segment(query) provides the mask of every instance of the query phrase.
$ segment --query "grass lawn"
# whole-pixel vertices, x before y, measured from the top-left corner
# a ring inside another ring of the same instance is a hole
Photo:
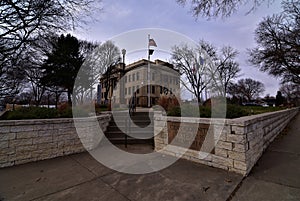
[[[276,111],[284,109],[287,109],[284,107],[273,107],[251,106],[242,106],[238,105],[228,104],[226,110],[226,118],[231,119],[246,116]],[[173,116],[194,117],[199,117],[200,113],[200,117],[207,118],[211,118],[211,108],[208,106],[202,106],[196,107],[198,106],[192,105],[187,104],[185,105],[180,106],[182,107],[176,106],[167,111],[168,116]],[[220,109],[219,111],[217,107],[212,108],[214,109],[214,118],[224,118],[224,109],[221,104],[220,107],[219,105]]]
[[[254,106],[241,106],[242,109],[248,112],[249,115],[254,115],[268,112],[272,112],[284,109],[286,109],[286,107],[270,107]]]
[[[63,110],[56,109],[52,108],[29,107],[27,108],[22,108],[7,112],[0,117],[0,120],[9,120],[32,119],[39,119],[62,118],[72,118],[73,116],[72,114],[73,112],[71,108],[67,108]],[[226,118],[230,119],[235,118],[263,113],[276,111],[281,110],[286,108],[282,107],[273,107],[251,106],[242,106],[229,104],[227,105]],[[185,104],[187,105],[178,106],[174,107],[167,112],[168,116],[176,116],[195,117],[199,117],[207,118],[211,118],[211,108],[207,107],[201,106],[197,108],[197,106],[191,105]],[[82,117],[89,116],[89,112],[83,109],[75,109],[76,117]],[[103,107],[97,107],[95,108],[97,115],[104,111],[107,111],[107,107],[101,106]],[[224,113],[218,114],[218,110],[214,110],[216,111],[214,117],[219,118],[224,117]],[[116,108],[113,110],[124,110],[122,109]],[[129,110],[126,107],[125,110]]]

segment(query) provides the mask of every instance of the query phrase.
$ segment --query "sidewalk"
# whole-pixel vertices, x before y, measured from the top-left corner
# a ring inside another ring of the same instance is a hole
[[[24,201],[29,200],[70,200],[74,201],[85,200],[105,201],[142,200],[148,201],[165,200],[192,201],[205,200],[203,201],[218,200],[222,201],[229,200],[264,200],[270,200],[274,201],[281,200],[300,200],[300,112],[291,123],[288,129],[271,144],[248,177],[243,180],[242,176],[237,174],[180,159],[175,163],[166,169],[153,173],[141,175],[133,175],[116,172],[102,165],[94,159],[87,153],[78,154],[6,168],[0,169],[0,200],[20,200]],[[140,147],[129,145],[127,151],[138,153],[141,149]],[[151,146],[146,147],[142,146],[142,152],[146,153],[151,151]]]
[[[226,200],[242,179],[242,176],[222,170],[183,160],[179,160],[174,164],[167,168],[158,172],[141,175],[132,175],[117,172],[107,168],[96,161],[87,153],[73,155],[32,163],[22,165],[8,168],[0,169],[0,195],[3,200],[20,200],[24,201],[29,200],[51,201],[53,200],[88,201],[92,200],[103,201],[143,200],[147,201],[166,200],[176,200],[180,201],[189,200]],[[130,152],[137,152],[136,147],[129,146]],[[142,150],[147,151],[144,146]],[[151,146],[147,148],[150,150]]]
[[[293,120],[282,134],[276,138],[263,155],[254,168],[248,177],[244,179],[232,200],[248,201],[258,200],[269,201],[275,201],[300,200],[300,113],[299,113]]]

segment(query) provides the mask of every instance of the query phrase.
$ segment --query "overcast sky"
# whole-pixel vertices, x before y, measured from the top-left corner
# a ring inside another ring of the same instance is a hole
[[[228,18],[224,19],[220,18],[209,20],[202,18],[195,19],[190,12],[190,8],[182,6],[176,3],[176,0],[119,0],[103,0],[102,9],[93,16],[98,21],[90,22],[82,29],[72,33],[81,39],[92,41],[98,41],[102,42],[110,39],[114,39],[126,32],[138,29],[151,28],[155,28],[173,31],[197,42],[201,39],[208,41],[218,47],[229,45],[237,49],[240,53],[237,59],[242,70],[240,79],[248,77],[263,82],[266,89],[265,94],[275,95],[279,87],[279,81],[265,73],[258,71],[258,69],[250,65],[247,61],[247,48],[255,47],[254,32],[257,25],[264,17],[281,11],[280,1],[276,1],[268,5],[268,0],[252,13],[245,15],[252,5],[250,3],[241,6],[238,12]],[[159,48],[160,45],[159,40],[163,40],[167,37],[161,37],[154,33],[150,33],[156,41]],[[166,59],[164,54],[160,54],[162,60]],[[133,62],[129,58],[125,62]],[[147,41],[147,35],[145,32],[145,38]],[[136,60],[140,57],[144,57],[139,55]],[[128,47],[121,47],[127,49]],[[149,29],[150,31],[155,29]]]

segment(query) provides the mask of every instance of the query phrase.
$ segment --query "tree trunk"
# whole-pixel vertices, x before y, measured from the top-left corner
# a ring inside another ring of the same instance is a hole
[[[68,89],[67,93],[68,97],[68,105],[71,106],[72,104],[71,95],[71,91]]]

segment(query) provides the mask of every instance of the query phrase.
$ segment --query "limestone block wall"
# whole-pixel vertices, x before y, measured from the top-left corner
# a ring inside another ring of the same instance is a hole
[[[159,152],[171,155],[215,167],[238,173],[243,175],[247,175],[260,157],[263,152],[279,133],[285,128],[288,123],[298,112],[299,108],[285,110],[257,115],[249,116],[233,119],[229,119],[217,121],[211,121],[210,119],[202,118],[172,117],[163,116],[160,112],[156,112],[154,116],[155,150]],[[173,142],[174,134],[178,132],[179,126],[180,123],[180,128],[183,134],[179,139],[180,143],[192,132],[196,132],[196,136],[194,141],[191,146],[187,149]],[[209,142],[214,142],[214,149],[205,150],[204,145]],[[210,136],[212,139],[204,142],[205,136]],[[218,134],[204,134],[212,131]]]
[[[74,119],[58,119],[24,120],[18,120],[0,121],[0,167],[4,167],[16,165],[34,161],[42,160],[76,153],[83,152],[87,149],[91,149],[98,145],[99,140],[94,139],[98,137],[95,134],[100,127],[102,131],[105,131],[110,121],[110,113],[95,117]],[[81,133],[80,138],[75,129]]]

